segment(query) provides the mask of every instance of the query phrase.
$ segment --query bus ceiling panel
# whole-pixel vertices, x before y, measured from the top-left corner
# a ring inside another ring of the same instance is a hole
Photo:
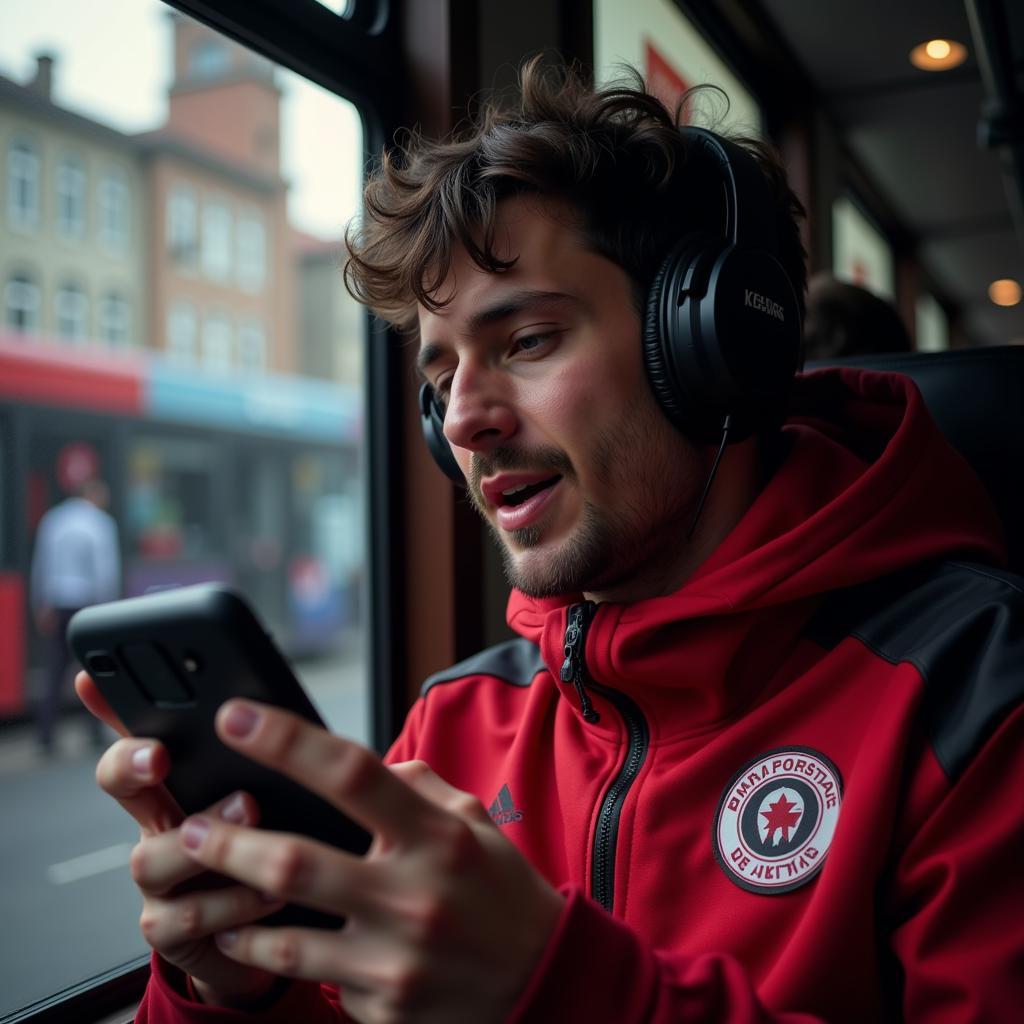
[[[898,87],[902,84],[937,83],[937,76],[915,69],[907,58],[913,47],[930,38],[949,38],[965,43],[969,42],[969,30],[963,0],[908,0],[895,4],[888,0],[837,0],[827,3],[812,4],[802,0],[763,0],[761,5],[824,95],[864,92],[873,93],[880,87]],[[965,67],[977,78],[977,62],[970,52]]]
[[[880,102],[876,99],[849,100],[836,107],[849,148],[890,201],[897,206],[907,228],[921,234],[959,224],[986,220],[1006,212],[999,162],[976,145],[977,116],[983,95],[980,83],[959,81],[928,92],[900,92]]]

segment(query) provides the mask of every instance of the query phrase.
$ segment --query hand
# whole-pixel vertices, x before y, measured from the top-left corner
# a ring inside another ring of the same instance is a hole
[[[304,837],[255,830],[206,815],[187,819],[180,832],[185,848],[198,865],[235,878],[247,887],[348,918],[342,930],[255,927],[233,928],[218,937],[218,944],[233,960],[279,975],[335,983],[340,987],[344,1009],[359,1022],[472,1022],[504,1021],[528,981],[562,909],[562,899],[493,824],[478,800],[449,786],[420,761],[386,768],[373,753],[278,709],[238,700],[226,703],[217,714],[217,729],[222,740],[242,753],[285,774],[332,803],[373,833],[373,844],[362,858]]]
[[[118,801],[141,826],[141,838],[130,858],[131,874],[144,899],[140,925],[145,940],[168,962],[191,975],[201,998],[213,1004],[244,1004],[261,998],[276,980],[268,973],[225,958],[212,939],[214,932],[261,918],[284,905],[242,886],[226,886],[184,853],[179,833],[182,812],[161,784],[171,765],[166,749],[157,741],[127,737],[119,740],[101,757],[96,771],[99,786]],[[127,731],[84,671],[75,678],[76,691],[88,709],[123,736]],[[240,824],[255,824],[258,812],[250,796],[235,794],[209,809],[209,815]]]

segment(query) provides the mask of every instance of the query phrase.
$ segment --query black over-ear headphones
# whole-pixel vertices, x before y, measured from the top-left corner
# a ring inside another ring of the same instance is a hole
[[[778,248],[775,220],[777,202],[753,157],[739,146],[703,128],[681,128],[690,145],[687,158],[695,160],[697,181],[705,174],[708,187],[722,190],[724,218],[721,233],[700,232],[686,235],[672,248],[654,278],[648,296],[642,332],[645,363],[652,389],[666,416],[685,436],[697,443],[716,443],[723,438],[723,425],[728,418],[728,442],[738,442],[782,419],[789,390],[799,365],[801,340],[800,306],[795,288],[776,256]],[[427,383],[419,392],[421,422],[426,443],[439,467],[456,483],[466,482],[443,433],[444,412]]]

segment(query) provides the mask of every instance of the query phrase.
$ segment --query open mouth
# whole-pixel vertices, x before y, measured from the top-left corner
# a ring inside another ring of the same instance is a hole
[[[561,476],[557,475],[548,479],[521,486],[502,493],[497,507],[517,507],[541,492],[553,486],[561,480]]]

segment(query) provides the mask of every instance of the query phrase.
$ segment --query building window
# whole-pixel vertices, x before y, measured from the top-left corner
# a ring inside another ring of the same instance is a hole
[[[237,249],[238,283],[246,292],[257,293],[263,289],[266,278],[266,229],[261,213],[257,210],[250,210],[239,217],[237,235]]]
[[[166,350],[168,359],[172,364],[180,366],[189,366],[194,364],[196,360],[197,339],[196,318],[194,307],[189,302],[179,301],[172,305],[168,315],[167,338]]]
[[[79,241],[85,237],[86,178],[83,164],[76,156],[68,155],[63,158],[57,168],[57,225],[60,236],[66,240]]]
[[[231,56],[224,41],[216,39],[207,39],[198,42],[192,46],[189,55],[189,62],[188,69],[190,77],[201,79],[207,79],[220,77],[227,73],[230,68]]]
[[[221,313],[215,313],[207,317],[203,330],[203,365],[212,372],[226,372],[232,368],[232,333],[231,324],[227,316]]]
[[[33,144],[25,140],[15,140],[9,145],[7,157],[8,184],[7,195],[8,222],[14,227],[28,229],[38,226],[40,215],[40,162],[38,154]]]
[[[88,336],[88,322],[89,308],[88,299],[84,290],[79,284],[68,282],[60,287],[56,294],[56,329],[58,337],[78,343],[85,341]]]
[[[23,271],[14,273],[7,281],[4,294],[5,308],[5,322],[8,328],[18,332],[32,333],[38,332],[40,317],[40,288],[28,273]]]
[[[113,291],[102,298],[99,309],[99,338],[112,347],[123,348],[128,347],[131,343],[130,309],[127,300],[121,295]]]
[[[213,280],[224,281],[229,279],[232,267],[232,219],[231,212],[225,204],[218,202],[211,202],[204,205],[202,219],[202,268],[205,275]]]
[[[166,227],[168,250],[173,261],[179,268],[192,268],[196,266],[198,250],[197,219],[197,206],[195,192],[190,186],[178,184],[172,188],[168,197],[166,216]]]
[[[126,175],[120,169],[112,168],[106,171],[99,185],[99,241],[109,252],[122,253],[127,249],[129,239],[130,207],[129,189]]]
[[[267,362],[266,353],[266,335],[262,323],[257,320],[250,320],[240,324],[238,334],[238,359],[240,367],[246,371],[261,372],[265,370]]]

